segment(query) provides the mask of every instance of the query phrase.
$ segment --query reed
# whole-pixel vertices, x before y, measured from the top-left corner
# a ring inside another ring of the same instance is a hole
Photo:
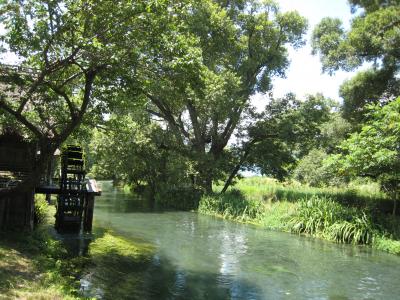
[[[358,244],[369,245],[375,248],[396,254],[400,254],[400,218],[396,216],[390,216],[384,211],[385,206],[390,207],[390,201],[378,190],[377,186],[359,186],[353,185],[346,189],[332,188],[312,188],[294,183],[290,184],[282,184],[268,178],[259,177],[241,179],[234,187],[229,189],[225,194],[216,193],[212,195],[203,196],[200,201],[198,211],[205,214],[212,215],[241,222],[253,223],[269,229],[309,235],[340,243]],[[216,185],[214,190],[218,192],[222,187]]]
[[[303,233],[322,237],[328,240],[342,243],[361,244],[371,244],[373,236],[377,230],[374,226],[372,221],[371,214],[367,211],[350,207],[346,207],[328,198],[320,198],[316,196],[308,200],[304,199],[299,202],[298,210],[289,222],[289,227],[292,232],[297,233]]]

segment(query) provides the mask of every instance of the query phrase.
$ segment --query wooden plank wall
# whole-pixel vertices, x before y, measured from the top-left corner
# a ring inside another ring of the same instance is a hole
[[[20,192],[16,191],[13,195],[1,198],[0,199],[0,229],[30,230],[33,228],[34,214],[34,189],[28,192]],[[12,177],[14,182],[22,180],[32,169],[34,162],[34,148],[31,144],[24,142],[13,142],[7,143],[1,140],[0,145],[0,171],[7,172]]]

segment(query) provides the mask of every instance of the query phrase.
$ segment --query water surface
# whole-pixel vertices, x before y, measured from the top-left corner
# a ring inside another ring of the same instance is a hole
[[[95,226],[111,228],[125,237],[154,244],[156,250],[151,262],[145,269],[136,271],[141,285],[133,285],[129,294],[131,299],[400,299],[400,257],[362,247],[335,244],[319,240],[284,233],[269,231],[258,227],[236,223],[189,212],[150,212],[143,206],[143,202],[130,195],[112,188],[107,184],[103,184],[103,196],[96,198],[95,213]],[[129,284],[125,284],[124,289],[130,289]]]

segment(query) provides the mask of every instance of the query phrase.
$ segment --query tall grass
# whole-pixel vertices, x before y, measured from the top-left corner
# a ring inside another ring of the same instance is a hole
[[[46,222],[48,216],[49,208],[45,195],[40,194],[36,194],[35,196],[34,203],[34,220],[35,224],[42,224]]]
[[[283,201],[296,202],[301,199],[310,199],[316,196],[323,198],[329,198],[339,203],[349,206],[361,208],[369,208],[378,210],[385,213],[392,212],[393,202],[384,195],[379,189],[379,185],[372,183],[368,185],[364,184],[352,183],[346,188],[336,188],[332,187],[326,188],[318,188],[306,186],[296,182],[288,183],[280,183],[273,179],[265,177],[249,177],[239,180],[235,186],[227,190],[236,189],[241,191],[246,198],[262,201],[270,200],[273,201]],[[217,184],[214,189],[217,193],[223,188]]]
[[[347,189],[312,188],[295,184],[285,185],[268,178],[257,178],[253,177],[241,180],[225,194],[216,194],[202,197],[199,207],[199,212],[238,221],[254,223],[270,229],[285,231],[300,234],[305,234],[318,237],[338,243],[363,244],[392,253],[400,254],[400,217],[387,215],[384,207],[390,207],[390,201],[380,192],[376,186],[365,186],[366,190],[354,185]],[[220,187],[216,186],[214,191],[219,191]]]
[[[254,222],[260,219],[263,215],[264,210],[263,203],[259,201],[253,199],[249,199],[245,198],[243,194],[238,190],[231,190],[224,194],[219,194],[204,196],[200,201],[198,210],[202,213],[221,216],[227,219],[231,219],[239,221],[248,222]]]
[[[324,237],[326,239],[342,243],[363,244],[371,244],[373,235],[376,230],[372,222],[370,214],[366,211],[344,206],[327,198],[314,197],[307,200],[304,199],[299,202],[298,211],[289,222],[289,227],[292,232],[299,233],[304,233],[312,235]]]

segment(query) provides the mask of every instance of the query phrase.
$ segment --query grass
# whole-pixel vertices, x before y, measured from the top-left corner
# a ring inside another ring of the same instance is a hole
[[[42,225],[32,232],[28,233],[6,232],[1,233],[0,244],[0,299],[78,299],[79,283],[78,278],[84,262],[79,258],[70,257],[65,249],[60,242],[53,239],[50,235],[47,226]]]
[[[354,185],[347,189],[310,188],[296,184],[285,185],[268,178],[253,177],[243,179],[235,186],[222,195],[218,194],[203,197],[200,202],[199,212],[241,222],[247,222],[255,224],[271,229],[313,236],[339,243],[361,244],[366,245],[395,254],[400,254],[400,217],[386,214],[391,211],[391,202],[379,190],[376,186],[360,186]],[[221,187],[217,186],[214,190],[219,191]]]
[[[56,211],[52,205],[46,209],[47,216],[42,218],[43,224],[37,226],[33,232],[0,232],[0,299],[85,299],[94,296],[81,291],[81,278],[89,280],[92,286],[102,290],[102,295],[117,299],[126,298],[123,292],[127,285],[132,286],[134,279],[138,280],[137,271],[149,262],[152,252],[152,247],[143,243],[131,241],[118,236],[114,233],[104,231],[97,233],[89,247],[89,254],[82,256],[77,256],[68,252],[65,245],[59,241],[51,234],[53,226],[52,217]],[[41,206],[41,213],[46,210]]]
[[[316,196],[334,199],[336,201],[344,204],[359,205],[363,205],[367,203],[387,202],[386,196],[379,190],[379,185],[374,183],[366,184],[350,184],[348,188],[335,188],[331,187],[327,188],[317,188],[305,186],[295,182],[290,184],[286,183],[280,183],[273,179],[265,177],[248,177],[241,180],[230,190],[235,189],[239,190],[248,198],[258,200],[274,200],[294,202],[298,201],[300,199],[307,199]],[[218,192],[223,188],[220,186],[215,186],[214,190]]]

